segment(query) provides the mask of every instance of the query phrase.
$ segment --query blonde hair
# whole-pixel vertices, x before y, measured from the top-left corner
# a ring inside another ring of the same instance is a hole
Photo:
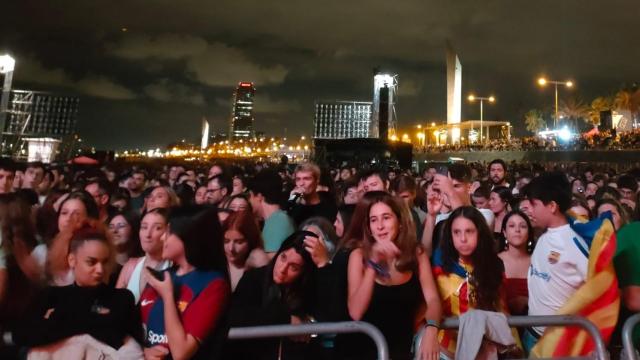
[[[298,165],[294,171],[294,175],[299,172],[311,172],[314,178],[314,179],[319,181],[321,173],[319,166],[312,162],[306,162]]]

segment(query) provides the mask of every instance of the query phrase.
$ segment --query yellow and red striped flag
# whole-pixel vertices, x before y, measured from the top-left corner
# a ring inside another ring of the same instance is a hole
[[[584,223],[570,219],[571,227],[590,245],[589,249],[588,272],[586,281],[568,300],[566,304],[558,310],[557,315],[576,315],[584,317],[594,323],[598,328],[604,341],[608,343],[618,318],[620,297],[618,287],[618,283],[614,267],[613,260],[616,250],[616,237],[610,213],[606,213],[597,219]],[[594,343],[587,332],[578,327],[548,327],[531,352],[531,357],[582,356],[587,355],[594,350]]]

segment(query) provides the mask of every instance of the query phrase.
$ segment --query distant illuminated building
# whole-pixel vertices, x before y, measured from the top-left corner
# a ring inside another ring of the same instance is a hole
[[[319,139],[338,139],[361,138],[370,138],[370,129],[372,106],[372,102],[344,101],[324,101],[315,103],[314,131],[314,138]]]
[[[374,81],[372,115],[370,126],[370,133],[371,137],[386,139],[390,138],[396,134],[397,120],[396,122],[395,104],[398,84],[397,79],[398,75],[380,72],[378,69],[374,69]]]
[[[233,105],[229,136],[230,140],[248,138],[252,138],[255,136],[254,127],[254,121],[253,110],[255,90],[253,83],[249,82],[240,82],[234,94],[233,101]]]

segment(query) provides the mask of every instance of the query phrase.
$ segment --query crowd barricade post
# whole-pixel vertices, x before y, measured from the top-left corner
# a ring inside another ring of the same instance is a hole
[[[549,326],[578,326],[587,331],[594,341],[595,346],[594,353],[596,359],[601,360],[607,360],[609,359],[605,344],[597,327],[591,322],[585,318],[579,316],[561,315],[553,315],[551,316],[508,316],[507,319],[509,326],[514,327]],[[459,328],[459,318],[446,318],[441,325],[442,329],[455,329]],[[581,357],[574,357],[569,359],[580,359]]]
[[[640,312],[628,318],[625,322],[623,326],[622,333],[622,341],[625,352],[628,360],[639,360],[633,342],[633,336],[632,338],[634,328],[640,323]]]
[[[339,322],[317,323],[297,325],[275,325],[248,327],[238,327],[230,329],[228,337],[231,340],[236,340],[260,338],[286,337],[303,335],[324,334],[363,333],[369,336],[375,343],[379,360],[389,360],[388,346],[385,338],[378,328],[366,322],[358,321],[351,321],[349,322]]]

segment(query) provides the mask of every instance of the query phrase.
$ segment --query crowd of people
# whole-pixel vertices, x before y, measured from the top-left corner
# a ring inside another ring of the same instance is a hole
[[[622,172],[577,165],[568,167],[506,163],[499,159],[484,165],[455,163],[444,166],[428,166],[422,171],[351,167],[323,168],[309,161],[298,165],[253,163],[233,164],[108,164],[101,167],[48,166],[41,163],[20,164],[0,158],[0,359],[98,358],[103,359],[374,359],[377,353],[373,341],[363,335],[340,334],[252,340],[227,340],[230,327],[363,320],[379,328],[388,342],[391,359],[455,359],[470,341],[469,331],[441,329],[441,320],[478,310],[505,315],[555,315],[589,279],[590,241],[573,225],[609,218],[617,236],[614,263],[622,300],[615,334],[603,333],[613,355],[620,349],[620,328],[625,319],[640,309],[640,206],[640,169]],[[507,329],[505,337],[512,339],[492,350],[515,357],[528,355],[545,332],[546,328]]]
[[[567,151],[590,150],[636,150],[640,149],[640,128],[635,130],[618,133],[614,131],[605,131],[594,133],[584,133],[578,136],[573,136],[568,139],[558,139],[553,136],[547,137],[537,136],[502,138],[489,140],[484,143],[471,143],[464,141],[458,144],[441,144],[443,145],[432,144],[416,147],[416,151],[420,153],[430,153],[489,151]]]

